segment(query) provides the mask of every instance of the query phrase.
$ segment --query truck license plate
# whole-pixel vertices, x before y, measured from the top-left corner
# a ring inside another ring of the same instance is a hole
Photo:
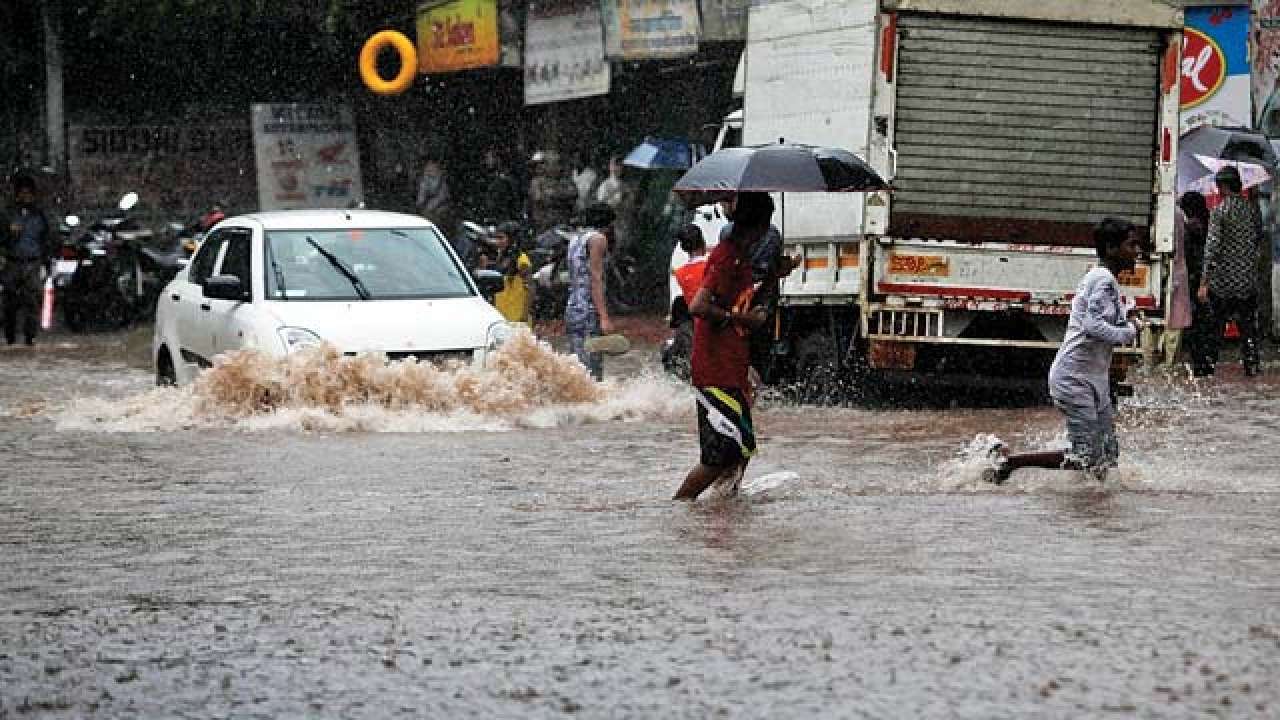
[[[936,277],[948,277],[950,273],[949,260],[945,256],[925,255],[910,255],[893,253],[890,257],[889,272],[895,274]]]

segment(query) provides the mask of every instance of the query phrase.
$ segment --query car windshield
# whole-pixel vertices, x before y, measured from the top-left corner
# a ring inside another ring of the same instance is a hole
[[[431,228],[386,229],[296,230],[267,232],[264,246],[267,299],[289,301],[411,299],[467,297],[474,293],[438,234]]]

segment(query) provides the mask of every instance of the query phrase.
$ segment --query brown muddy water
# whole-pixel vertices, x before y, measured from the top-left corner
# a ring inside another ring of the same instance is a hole
[[[655,350],[645,346],[605,366],[615,379],[601,389],[583,382],[572,365],[531,345],[512,349],[504,373],[442,372],[312,356],[281,364],[241,358],[185,389],[154,389],[145,361],[146,332],[52,337],[38,348],[0,350],[0,717],[308,717],[873,718],[1280,717],[1280,370],[1251,383],[1230,367],[1212,382],[1148,377],[1121,410],[1122,466],[1100,487],[1068,472],[1026,471],[1001,488],[983,483],[977,449],[991,433],[1021,449],[1061,442],[1060,420],[1049,407],[916,409],[795,407],[767,400],[757,414],[762,452],[748,473],[746,498],[712,497],[688,507],[667,500],[697,456],[692,398],[684,388],[653,373]]]

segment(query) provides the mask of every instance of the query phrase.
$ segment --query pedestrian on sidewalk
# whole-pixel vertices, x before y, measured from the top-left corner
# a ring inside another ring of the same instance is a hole
[[[596,380],[602,380],[603,370],[602,353],[587,351],[587,342],[590,338],[613,334],[614,330],[606,300],[605,262],[612,238],[613,212],[606,204],[594,204],[582,212],[575,220],[580,229],[570,241],[567,252],[569,287],[565,311],[565,331],[573,352]]]
[[[1242,195],[1242,184],[1237,168],[1225,165],[1214,178],[1223,200],[1211,213],[1202,272],[1198,293],[1199,300],[1210,305],[1213,316],[1213,325],[1207,339],[1207,356],[1210,374],[1217,362],[1225,323],[1234,320],[1241,334],[1241,360],[1246,376],[1256,376],[1260,370],[1260,333],[1258,313],[1258,269],[1262,237],[1259,219],[1254,209]]]
[[[1184,243],[1188,284],[1191,299],[1192,325],[1184,331],[1184,341],[1191,360],[1192,374],[1196,376],[1205,376],[1213,373],[1208,358],[1208,339],[1213,323],[1212,312],[1208,303],[1199,301],[1198,294],[1202,273],[1205,246],[1210,214],[1205,197],[1199,192],[1189,191],[1180,198],[1179,204],[1184,214]]]
[[[1003,483],[1015,469],[1025,467],[1082,470],[1101,481],[1118,460],[1119,448],[1114,426],[1114,411],[1110,389],[1110,369],[1114,347],[1132,342],[1142,327],[1135,309],[1121,292],[1116,276],[1134,268],[1139,249],[1133,224],[1123,219],[1106,217],[1094,231],[1095,248],[1102,264],[1088,272],[1077,286],[1066,333],[1049,372],[1049,390],[1055,406],[1065,415],[1070,450],[1005,455],[1006,448],[998,446],[992,450],[996,466],[990,479],[997,484]]]
[[[0,256],[5,264],[0,279],[3,284],[3,326],[6,343],[13,346],[17,341],[20,318],[23,338],[28,346],[33,345],[38,331],[43,287],[55,252],[48,218],[36,202],[36,184],[34,178],[24,173],[17,173],[11,179],[15,205],[6,218],[0,218]]]
[[[452,235],[456,229],[453,225],[450,190],[441,159],[429,155],[424,161],[418,183],[415,203],[418,214],[432,222],[447,237]]]
[[[1164,330],[1159,338],[1163,356],[1162,367],[1169,372],[1175,367],[1182,342],[1184,330],[1192,325],[1192,293],[1189,283],[1186,249],[1187,219],[1181,207],[1175,207],[1174,251],[1170,273],[1170,302]]]
[[[752,251],[766,234],[774,208],[767,193],[740,193],[735,206],[733,231],[715,247],[707,260],[702,285],[690,303],[690,312],[694,318],[694,336],[691,362],[692,380],[696,393],[700,454],[699,464],[689,472],[673,499],[692,501],[720,478],[731,480],[735,492],[756,449],[756,441],[748,396],[750,359],[749,332],[763,326],[768,312],[762,307],[735,309],[736,300],[752,289]]]
[[[536,234],[540,234],[551,228],[568,223],[573,215],[578,195],[577,189],[561,160],[559,153],[555,151],[535,154],[536,165],[528,193],[529,214]]]
[[[571,153],[572,171],[571,176],[578,193],[575,208],[579,212],[594,203],[594,195],[600,180],[598,171],[591,165],[589,153],[580,150]]]

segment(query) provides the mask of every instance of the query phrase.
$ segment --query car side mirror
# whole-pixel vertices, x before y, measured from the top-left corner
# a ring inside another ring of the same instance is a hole
[[[210,277],[205,280],[203,287],[203,295],[209,298],[225,300],[246,302],[251,300],[250,290],[241,280],[239,276],[224,274]]]
[[[473,276],[482,295],[488,300],[492,301],[493,297],[504,289],[505,285],[505,278],[501,273],[493,270],[484,269],[474,271]]]

